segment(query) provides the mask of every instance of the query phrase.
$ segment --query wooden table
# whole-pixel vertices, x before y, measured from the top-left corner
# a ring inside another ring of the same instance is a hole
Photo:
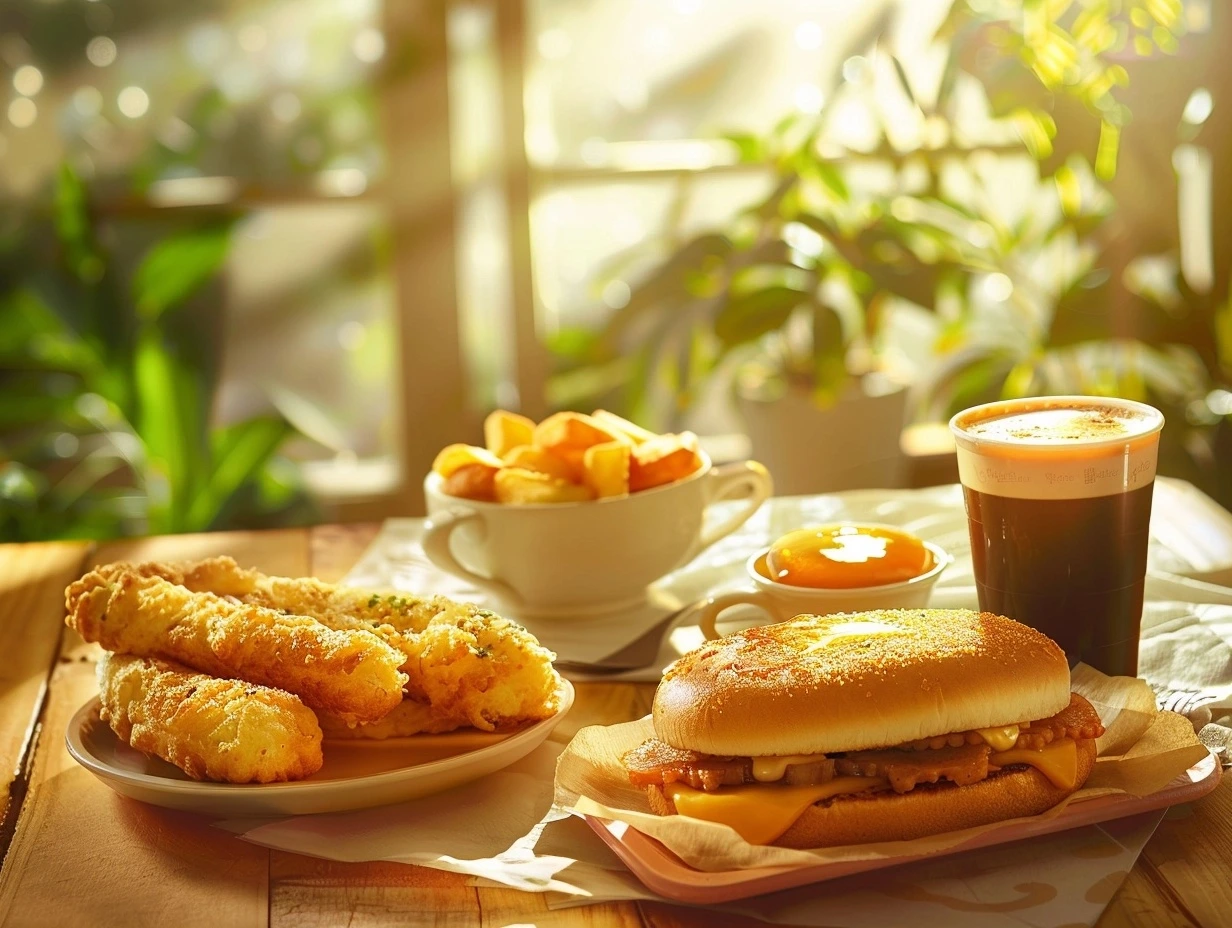
[[[617,903],[550,913],[542,895],[468,886],[464,876],[401,864],[329,862],[255,846],[213,828],[203,818],[148,806],[119,797],[72,761],[64,747],[64,730],[71,714],[95,693],[95,650],[63,626],[63,588],[93,564],[119,560],[192,558],[225,553],[269,573],[340,579],[374,536],[376,525],[149,538],[101,544],[71,543],[0,545],[0,820],[0,926],[260,926],[508,925],[683,926],[718,924],[713,913],[654,903]],[[1232,777],[1226,777],[1217,792],[1192,806],[1171,810],[1105,911],[1100,926],[1232,925]],[[653,691],[651,684],[582,683],[575,708],[553,736],[565,742],[583,725],[622,721],[646,714]],[[748,920],[724,919],[722,924],[761,925]]]

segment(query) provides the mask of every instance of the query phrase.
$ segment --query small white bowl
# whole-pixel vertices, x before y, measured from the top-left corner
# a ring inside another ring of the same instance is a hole
[[[869,587],[841,588],[816,588],[791,585],[771,580],[757,570],[757,562],[768,554],[769,547],[761,549],[746,559],[746,570],[753,587],[710,596],[701,607],[697,623],[708,640],[721,637],[714,628],[722,612],[736,605],[749,605],[757,607],[768,614],[772,622],[786,621],[800,614],[824,615],[845,612],[857,612],[880,609],[921,608],[927,605],[933,588],[941,574],[954,559],[943,549],[932,542],[922,541],[935,562],[929,571],[905,581]],[[898,528],[860,522],[861,527]]]

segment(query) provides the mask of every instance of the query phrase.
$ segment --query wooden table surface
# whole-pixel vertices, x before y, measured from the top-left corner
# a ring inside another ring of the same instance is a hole
[[[193,558],[225,553],[268,573],[339,580],[373,538],[376,525],[148,538],[101,544],[55,543],[0,546],[0,855],[0,926],[242,926],[386,926],[416,924],[499,926],[513,924],[619,926],[712,926],[720,923],[714,913],[655,903],[617,903],[551,912],[542,895],[468,886],[466,876],[394,863],[336,863],[258,847],[211,827],[205,819],[122,799],[71,760],[63,745],[67,720],[96,690],[94,663],[98,651],[64,627],[63,588],[92,565],[117,560]],[[1099,926],[1232,925],[1232,776],[1213,795],[1169,813],[1100,919]],[[583,725],[631,720],[649,711],[652,684],[581,683],[576,706],[552,737],[565,742]],[[721,924],[760,925],[755,921],[723,918]]]

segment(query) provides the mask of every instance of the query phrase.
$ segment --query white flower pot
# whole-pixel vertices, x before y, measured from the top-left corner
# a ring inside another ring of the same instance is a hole
[[[754,398],[737,389],[737,403],[751,442],[753,457],[769,469],[775,481],[775,495],[791,495],[864,488],[893,488],[902,486],[906,469],[899,442],[906,414],[907,390],[901,386],[881,395],[867,395],[854,383],[840,399],[830,407],[819,407],[805,391],[790,390],[775,399]]]

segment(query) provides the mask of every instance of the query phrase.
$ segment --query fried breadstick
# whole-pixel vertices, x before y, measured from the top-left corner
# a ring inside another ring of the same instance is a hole
[[[407,656],[401,669],[410,677],[406,686],[410,700],[374,726],[361,725],[351,730],[326,713],[321,722],[331,737],[375,738],[445,731],[469,725],[482,730],[504,729],[551,716],[557,709],[560,680],[551,664],[555,656],[519,625],[472,604],[459,603],[442,596],[426,597],[385,593],[325,583],[315,579],[274,577],[243,568],[228,556],[188,564],[141,564],[128,569],[190,585],[207,584],[212,592],[237,597],[248,604],[311,617],[333,629],[371,631]]]
[[[252,591],[260,574],[254,571],[243,569],[230,556],[218,556],[194,561],[154,562],[133,563],[117,562],[99,566],[93,569],[104,578],[110,581],[125,573],[133,573],[145,578],[159,578],[184,587],[193,592],[209,592],[221,596],[242,596]]]
[[[122,740],[144,753],[153,754],[181,768],[194,779],[244,783],[266,783],[298,779],[311,775],[322,766],[321,731],[315,715],[292,694],[252,684],[206,676],[169,661],[105,653],[98,665],[101,716]]]
[[[208,593],[197,593],[158,577],[140,576],[139,572],[110,569],[89,573],[66,590],[67,623],[85,638],[113,651],[175,660],[201,672],[265,685],[295,693],[311,708],[331,712],[351,723],[377,720],[400,703],[405,676],[398,669],[405,659],[402,653],[369,631],[331,629],[311,618],[238,602]]]
[[[243,597],[247,601],[307,614],[334,628],[369,628],[408,656],[402,669],[409,675],[406,688],[410,698],[428,706],[427,713],[406,707],[366,732],[361,725],[353,733],[358,737],[378,737],[377,732],[401,735],[423,732],[441,732],[468,725],[487,732],[545,718],[556,712],[560,680],[551,664],[555,656],[519,625],[473,604],[459,603],[442,596],[388,595],[306,579],[298,580],[258,575],[253,592]],[[322,723],[336,737],[336,727],[325,718]]]

